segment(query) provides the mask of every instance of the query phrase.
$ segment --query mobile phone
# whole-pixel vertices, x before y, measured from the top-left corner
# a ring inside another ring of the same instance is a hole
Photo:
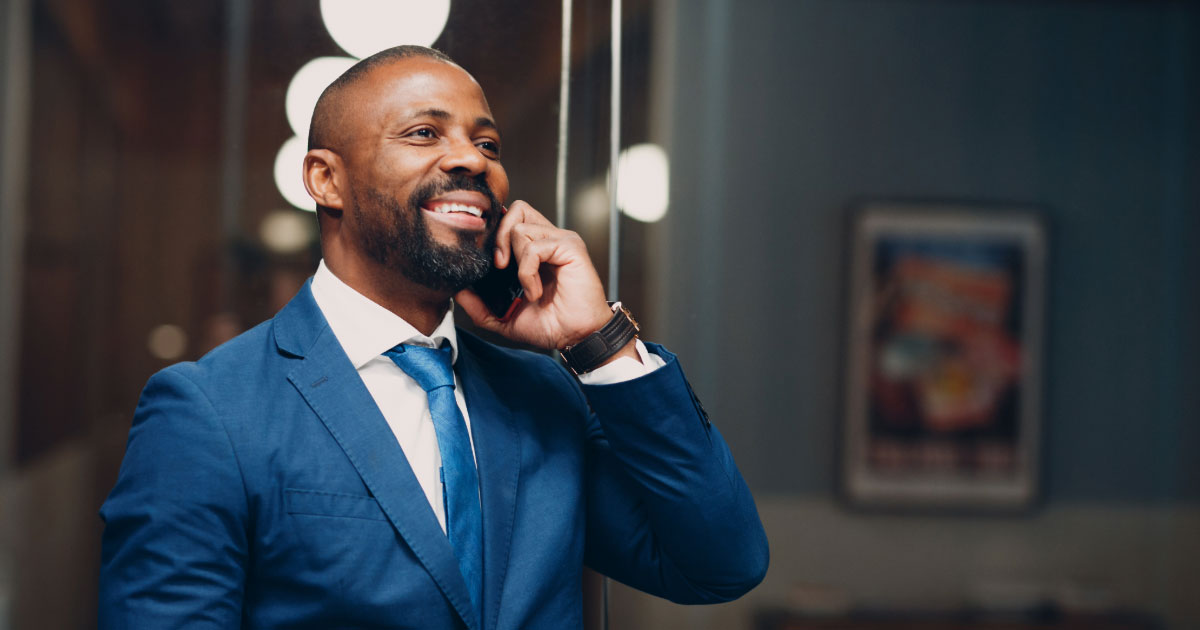
[[[481,298],[485,305],[493,315],[503,322],[511,318],[523,297],[523,289],[518,281],[516,261],[510,259],[510,264],[505,269],[499,269],[493,266],[490,272],[482,279],[472,286],[472,290]]]

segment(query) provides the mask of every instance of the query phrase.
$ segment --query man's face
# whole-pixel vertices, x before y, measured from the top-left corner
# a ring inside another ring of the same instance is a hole
[[[454,292],[482,278],[491,267],[495,231],[508,190],[508,179],[499,161],[500,137],[481,89],[467,73],[457,66],[421,57],[412,57],[372,70],[364,80],[361,99],[348,119],[355,121],[345,157],[354,211],[347,216],[356,246],[374,262],[432,290]]]

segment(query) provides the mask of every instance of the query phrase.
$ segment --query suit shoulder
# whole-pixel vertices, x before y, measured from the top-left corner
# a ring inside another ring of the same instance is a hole
[[[204,389],[204,384],[239,379],[249,376],[262,374],[265,362],[278,355],[272,335],[272,320],[267,320],[216,347],[197,360],[177,363],[163,369],[150,378],[150,382],[170,380],[174,377],[181,377]]]

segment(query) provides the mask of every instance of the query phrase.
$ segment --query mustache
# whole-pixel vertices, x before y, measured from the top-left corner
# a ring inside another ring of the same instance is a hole
[[[458,173],[450,173],[443,178],[427,182],[414,190],[410,197],[410,207],[416,208],[433,198],[447,193],[460,190],[480,193],[486,196],[490,204],[488,221],[498,220],[503,207],[482,175],[473,177]]]

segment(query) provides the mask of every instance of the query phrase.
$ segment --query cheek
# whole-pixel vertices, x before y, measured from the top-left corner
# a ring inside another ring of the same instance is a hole
[[[505,204],[509,193],[509,181],[503,167],[497,166],[489,173],[488,180],[488,184],[496,198],[501,204]]]
[[[370,165],[365,185],[375,191],[407,201],[409,195],[427,178],[438,174],[432,159],[419,159],[415,156],[394,151],[378,153],[376,158]]]

